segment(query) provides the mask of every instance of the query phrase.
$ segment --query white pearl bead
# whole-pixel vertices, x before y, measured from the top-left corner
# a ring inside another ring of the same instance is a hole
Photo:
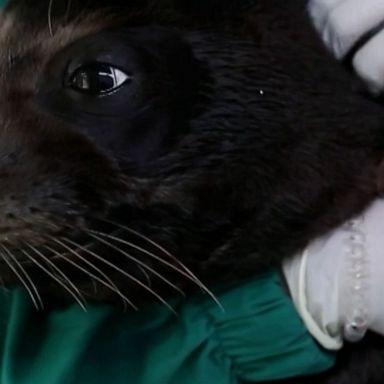
[[[350,245],[348,250],[347,251],[352,259],[360,259],[358,260],[365,258],[366,252],[365,253],[365,248],[363,245],[359,244],[353,244],[351,245]]]
[[[346,224],[346,229],[351,230],[358,228],[361,223],[361,219],[356,218],[351,220]]]
[[[357,342],[363,339],[368,330],[367,324],[363,321],[361,324],[353,322],[347,324],[344,329],[344,335],[346,339],[350,342]]]
[[[356,230],[350,234],[349,238],[352,242],[361,244],[365,242],[366,240],[366,238],[363,232]]]
[[[354,260],[351,264],[350,271],[352,275],[359,274],[363,274],[364,268],[364,266],[360,263],[356,263]]]
[[[361,283],[355,283],[354,287],[353,285],[353,290],[356,292],[360,292],[363,288],[363,284]]]

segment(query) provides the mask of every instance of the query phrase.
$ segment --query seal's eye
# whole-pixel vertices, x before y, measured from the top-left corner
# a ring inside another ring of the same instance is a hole
[[[80,67],[76,69],[69,79],[69,86],[76,91],[89,95],[94,96],[104,95],[112,93],[132,79],[131,76],[125,73],[121,70],[111,65],[103,63],[92,63]]]

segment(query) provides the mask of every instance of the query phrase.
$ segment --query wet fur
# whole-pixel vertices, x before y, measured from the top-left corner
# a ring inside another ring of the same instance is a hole
[[[25,267],[45,300],[62,298],[68,293],[27,259],[36,249],[51,259],[81,290],[87,300],[115,301],[117,294],[56,255],[53,250],[89,269],[89,265],[54,240],[71,239],[88,246],[90,229],[134,242],[136,248],[113,242],[184,290],[193,290],[197,285],[136,247],[163,258],[178,268],[179,264],[153,244],[109,222],[117,222],[147,236],[174,255],[205,283],[211,285],[253,276],[303,248],[310,240],[330,230],[362,210],[381,193],[384,140],[384,108],[368,96],[363,85],[328,55],[312,29],[305,11],[305,1],[264,0],[108,1],[71,1],[40,1],[16,0],[11,2],[0,24],[0,167],[1,195],[0,243],[4,254],[12,253]],[[63,78],[74,58],[90,59],[96,55],[101,46],[110,53],[109,59],[129,68],[134,76],[133,84],[106,98],[90,100],[63,87]],[[371,335],[363,344],[343,350],[337,369],[318,378],[318,383],[379,384],[384,378],[384,350],[381,339]],[[76,252],[98,268],[104,270],[120,291],[138,305],[147,299],[144,289],[77,247]],[[145,275],[138,265],[101,242],[95,242],[90,249],[146,284]],[[147,271],[154,290],[165,296],[174,293],[174,289]],[[0,275],[8,286],[17,282],[6,262],[1,264]]]

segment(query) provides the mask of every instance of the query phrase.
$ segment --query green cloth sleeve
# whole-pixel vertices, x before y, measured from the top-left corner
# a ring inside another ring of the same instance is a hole
[[[37,312],[23,291],[17,290],[0,296],[0,384],[107,384],[237,384],[243,380],[254,381],[265,381],[317,373],[329,369],[334,363],[336,356],[321,349],[309,335],[281,285],[278,272],[267,274],[254,280],[216,292],[225,310],[218,308],[209,297],[200,295],[187,300],[175,300],[173,304],[179,313],[178,317],[162,306],[154,306],[136,313],[124,313],[108,306],[92,306],[85,312],[73,305],[46,312]]]

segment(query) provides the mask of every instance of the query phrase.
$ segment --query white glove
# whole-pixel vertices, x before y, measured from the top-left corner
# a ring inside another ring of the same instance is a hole
[[[327,349],[339,349],[343,344],[343,338],[353,342],[361,340],[368,329],[384,335],[384,199],[380,199],[370,206],[363,215],[311,244],[303,254],[285,262],[283,266],[283,270],[294,302],[298,311],[311,334]]]
[[[352,59],[352,65],[359,76],[366,81],[373,92],[378,93],[384,90],[384,0],[310,0],[309,5],[309,11],[316,28],[320,33],[325,43],[338,59],[343,59],[359,42],[367,40],[357,51]],[[373,36],[369,35],[373,32]]]

